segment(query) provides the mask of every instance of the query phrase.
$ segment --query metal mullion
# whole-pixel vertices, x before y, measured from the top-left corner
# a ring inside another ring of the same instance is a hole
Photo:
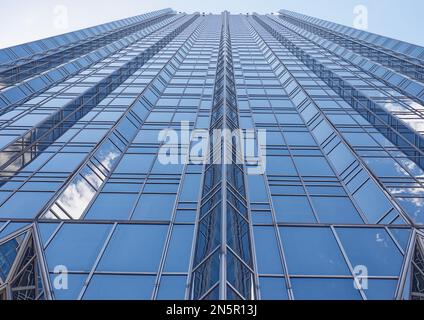
[[[200,297],[199,300],[200,301],[204,300],[207,296],[219,286],[219,282],[215,283],[208,291],[205,292],[207,293],[203,294],[204,295]]]
[[[208,168],[208,164],[205,162],[203,165],[203,170],[201,176],[200,183],[201,189],[199,193],[197,204],[194,233],[193,240],[191,257],[190,258],[190,264],[189,271],[187,279],[187,288],[185,296],[187,300],[192,299],[193,295],[193,286],[192,284],[193,280],[193,276],[195,272],[200,265],[196,266],[194,265],[196,252],[197,248],[198,235],[200,223],[199,218],[204,196],[203,191],[205,180],[205,173]],[[218,44],[218,51],[216,61],[215,60],[215,50],[211,50],[212,52],[210,62],[210,64],[213,63],[216,65],[216,71],[219,67],[219,61],[220,49]],[[214,108],[214,97],[212,97],[212,106],[209,113],[210,128],[212,124],[212,119]],[[207,157],[209,158],[212,154],[209,145]],[[207,293],[208,294],[214,290],[216,286],[215,284]],[[214,91],[212,94],[213,95],[217,94]],[[209,66],[208,71],[209,73],[210,68]],[[217,73],[215,72],[215,78]]]
[[[231,254],[233,254],[235,258],[239,260],[242,264],[244,266],[252,273],[253,276],[254,272],[253,268],[246,263],[240,256],[240,255],[236,253],[234,249],[232,249],[227,243],[227,248]]]
[[[226,286],[230,287],[230,288],[242,301],[246,301],[248,299],[244,297],[239,293],[240,292],[236,289],[235,289],[233,285],[231,285],[231,283],[227,281]]]

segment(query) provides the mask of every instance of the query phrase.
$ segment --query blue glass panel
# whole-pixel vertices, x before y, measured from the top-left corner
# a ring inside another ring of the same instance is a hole
[[[290,222],[305,223],[309,222],[313,223],[317,221],[316,220],[313,214],[312,209],[310,205],[307,197],[299,196],[274,196],[272,197],[275,210],[276,216],[278,222]]]
[[[260,277],[260,292],[262,300],[288,300],[288,294],[286,286],[285,278],[280,278]]]
[[[263,176],[255,175],[248,175],[249,200],[252,202],[268,202],[268,194],[265,187],[264,178]]]
[[[397,280],[375,279],[368,279],[368,288],[364,288],[364,292],[369,300],[392,300],[394,299],[398,281]]]
[[[298,300],[358,300],[362,299],[358,290],[354,289],[354,283],[353,279],[321,279],[315,278],[311,279],[299,278],[292,278],[291,281],[295,299]]]
[[[350,272],[334,237],[330,229],[326,228],[289,227],[282,227],[280,230],[284,251],[288,266],[289,273],[296,275],[350,275]]]
[[[316,146],[316,143],[311,134],[307,132],[284,132],[284,137],[287,143],[288,144],[294,146]]]
[[[197,174],[196,175],[192,174],[187,174],[184,179],[184,182],[179,201],[196,202],[198,201],[200,186],[201,175]]]
[[[338,223],[359,224],[363,223],[362,219],[349,198],[337,197],[312,197],[312,202],[317,213],[318,217],[322,223]]]
[[[294,166],[292,161],[291,158],[287,157],[280,157],[268,156],[266,159],[266,172],[270,175],[284,175],[293,176],[297,175],[297,173]]]
[[[148,173],[152,165],[153,161],[155,157],[154,155],[143,155],[127,154],[123,156],[121,161],[117,167],[114,172],[119,173],[128,173],[137,174]]]
[[[334,176],[334,173],[325,159],[326,158],[314,157],[295,157],[295,162],[300,174],[303,176]]]
[[[84,300],[150,300],[151,298],[156,276],[143,276],[121,275],[94,275],[83,297]]]
[[[390,231],[401,247],[406,251],[411,233],[411,229],[401,229],[391,228]]]
[[[17,192],[1,206],[0,211],[0,217],[15,218],[27,218],[31,219],[35,217],[40,211],[47,202],[53,195],[53,193],[45,192]],[[31,203],[31,206],[28,206],[28,203]]]
[[[57,228],[59,224],[55,223],[38,223],[38,228],[40,235],[41,240],[45,246],[46,243],[52,235]]]
[[[185,296],[187,277],[183,276],[162,276],[158,293],[157,300],[185,300]]]
[[[132,220],[142,220],[165,221],[170,221],[173,211],[176,195],[158,194],[143,194],[140,199],[133,216]]]
[[[358,205],[362,210],[368,219],[370,223],[377,223],[380,218],[389,211],[392,207],[387,199],[383,193],[378,188],[373,182],[369,181],[359,189],[354,195],[354,199],[357,201]]]
[[[132,211],[137,199],[137,194],[117,194],[101,193],[96,200],[88,212],[85,218],[87,220],[93,219],[104,220],[128,220]]]
[[[365,266],[368,270],[368,274],[371,276],[399,276],[403,258],[399,250],[385,230],[380,228],[337,228],[337,233],[341,240],[343,246],[353,267],[358,266]]]
[[[254,236],[255,246],[258,268],[258,272],[262,274],[282,274],[283,270],[281,264],[280,256],[276,238],[275,228],[271,227],[254,227]]]
[[[183,225],[176,225],[173,229],[171,240],[167,255],[165,266],[165,272],[188,272],[190,259],[193,240],[194,226],[190,225],[185,226]]]
[[[46,259],[50,271],[54,271],[55,266],[65,266],[70,271],[90,271],[99,253],[103,246],[111,227],[110,225],[92,224],[65,224],[61,228],[47,248],[46,251]]]
[[[57,300],[74,300],[78,299],[80,293],[84,284],[84,283],[88,276],[88,274],[67,274],[67,288],[59,289],[54,285],[55,281],[60,281],[60,278],[56,278],[64,275],[56,274],[51,273],[50,276],[53,292],[54,298]]]
[[[422,225],[424,224],[424,198],[421,198],[417,197],[415,198],[398,198],[399,203],[403,209],[415,223]]]
[[[82,153],[59,153],[50,160],[48,161],[46,165],[41,168],[41,171],[46,172],[73,172],[87,155]]]
[[[164,245],[166,234],[168,227],[159,225],[119,225],[109,243],[101,260],[97,269],[99,271],[128,272],[157,272]]]

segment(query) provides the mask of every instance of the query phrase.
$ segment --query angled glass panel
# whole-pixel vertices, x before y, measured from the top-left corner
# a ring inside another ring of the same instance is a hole
[[[368,275],[373,276],[399,276],[403,259],[401,252],[399,250],[384,228],[337,228],[336,230],[339,237],[353,268],[360,266],[365,266],[368,271]]]
[[[349,275],[351,274],[334,237],[330,228],[281,227],[280,230],[282,241],[290,275]]]

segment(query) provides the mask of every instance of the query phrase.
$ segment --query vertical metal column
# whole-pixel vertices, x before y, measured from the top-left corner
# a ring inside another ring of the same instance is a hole
[[[240,152],[242,148],[235,88],[228,12],[224,12],[220,47],[219,52],[210,127],[210,147],[208,155],[209,162],[205,165],[203,191],[199,214],[197,238],[192,277],[191,298],[197,300],[216,299],[225,300],[254,299],[255,295],[254,277],[248,206],[246,198],[245,177],[243,162]]]

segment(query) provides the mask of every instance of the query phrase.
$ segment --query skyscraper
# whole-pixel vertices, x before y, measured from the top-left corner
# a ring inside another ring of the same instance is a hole
[[[220,300],[298,299],[424,299],[424,48],[285,10],[273,15],[185,14],[166,9],[6,49],[0,50],[0,299],[118,299]]]

